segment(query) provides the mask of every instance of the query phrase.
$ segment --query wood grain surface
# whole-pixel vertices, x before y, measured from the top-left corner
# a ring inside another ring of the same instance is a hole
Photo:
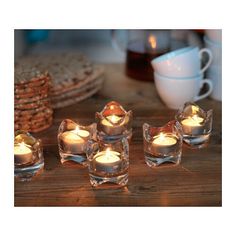
[[[222,139],[222,115],[221,102],[209,99],[205,99],[197,103],[203,108],[214,110],[212,135],[208,146],[204,148],[195,150],[190,149],[185,146],[183,148],[182,160],[180,165],[172,167],[162,167],[155,169],[150,168],[145,164],[143,150],[142,123],[147,122],[153,125],[160,126],[173,119],[176,111],[167,108],[161,101],[157,94],[154,83],[150,83],[137,81],[127,78],[124,74],[124,66],[119,64],[105,65],[106,73],[106,79],[102,90],[96,95],[82,102],[66,108],[56,110],[54,114],[54,121],[52,126],[47,130],[37,134],[34,136],[42,139],[44,147],[45,166],[44,171],[30,182],[15,182],[15,206],[222,206]],[[90,184],[87,168],[76,165],[62,165],[59,158],[57,142],[57,130],[60,123],[63,119],[68,118],[87,124],[94,122],[95,111],[101,111],[105,104],[111,100],[115,100],[119,102],[124,106],[126,110],[132,109],[134,114],[133,131],[133,137],[130,146],[130,156],[129,181],[126,187],[115,189],[95,189]]]

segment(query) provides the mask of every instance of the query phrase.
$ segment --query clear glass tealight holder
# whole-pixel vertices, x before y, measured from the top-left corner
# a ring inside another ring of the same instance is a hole
[[[99,139],[103,140],[106,142],[112,142],[121,139],[125,136],[130,142],[132,135],[132,120],[133,118],[132,111],[125,111],[125,109],[118,103],[114,101],[113,101],[111,102],[110,102],[105,106],[101,112],[97,112],[95,116],[96,117],[97,127]]]
[[[87,165],[86,149],[88,141],[93,138],[96,137],[96,124],[94,123],[88,126],[84,126],[77,123],[69,119],[64,119],[61,123],[58,130],[58,142],[59,152],[61,159],[61,163],[68,162],[66,161],[71,161],[75,163],[78,163],[85,166]]]
[[[144,149],[144,153],[146,164],[150,167],[155,167],[167,165],[175,165],[179,164],[181,160],[182,150],[182,132],[180,124],[176,121],[169,121],[165,126],[161,127],[155,127],[150,125],[146,123],[143,124],[143,133]]]
[[[122,139],[115,142],[110,143],[106,143],[100,140],[96,141],[90,140],[88,144],[87,153],[89,173],[91,185],[95,187],[105,184],[109,187],[109,186],[118,187],[125,186],[128,181],[129,155],[129,144],[126,138],[122,138]]]
[[[34,138],[31,134],[25,131],[19,130],[15,132],[14,145],[14,175],[16,180],[23,181],[30,181],[35,175],[39,174],[43,170],[44,164],[44,159],[43,154],[42,143],[40,139],[38,139]]]
[[[200,148],[205,146],[209,141],[212,129],[213,114],[213,110],[205,111],[197,105],[194,103],[189,102],[185,104],[183,108],[178,111],[176,115],[176,120],[181,124],[183,132],[183,139],[184,141],[189,147],[194,148]]]

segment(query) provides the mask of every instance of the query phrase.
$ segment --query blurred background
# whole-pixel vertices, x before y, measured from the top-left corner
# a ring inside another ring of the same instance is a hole
[[[43,130],[46,126],[35,127],[38,117],[35,109],[48,110],[49,121],[47,127],[52,123],[53,110],[73,105],[93,96],[98,93],[103,97],[111,100],[140,101],[151,101],[157,104],[161,101],[170,108],[175,109],[181,105],[167,103],[168,98],[173,103],[183,97],[181,103],[195,99],[195,95],[201,95],[201,100],[207,96],[218,101],[222,101],[222,47],[221,30],[200,29],[190,30],[167,30],[163,29],[133,30],[53,30],[34,29],[36,30],[15,30],[15,117],[16,129],[21,128],[27,129],[31,123],[31,131]],[[187,46],[197,46],[186,49],[195,52],[182,56],[177,53],[173,60],[178,62],[171,62],[170,53],[165,56],[165,62],[154,72],[152,61],[162,55]],[[40,89],[48,91],[43,93],[39,91],[34,81],[34,76],[39,74],[43,77],[46,73],[49,81]],[[197,78],[201,78],[197,81],[203,80],[202,86],[194,85],[191,91],[185,82],[193,81]],[[26,83],[25,89],[20,85],[25,82],[29,82],[37,88],[26,97],[25,93],[29,90]],[[25,122],[24,114],[30,110],[33,115],[30,116],[31,122]],[[184,73],[190,70],[191,74],[178,76],[179,71]],[[170,75],[168,70],[170,66],[174,72]],[[201,68],[208,64],[205,71],[201,72]],[[166,77],[160,81],[159,76]],[[210,53],[199,53],[206,50]],[[186,99],[185,94],[192,96]],[[183,92],[178,93],[177,88]],[[164,73],[162,69],[167,69]],[[172,99],[175,94],[176,98]]]
[[[147,32],[161,33],[162,30],[109,30],[15,30],[15,59],[25,55],[31,55],[60,52],[74,52],[78,51],[84,53],[91,61],[101,63],[121,63],[125,61],[125,49],[129,41],[146,37]],[[167,30],[170,49],[171,50],[183,47],[187,45],[196,45],[202,48],[203,40],[204,30]]]

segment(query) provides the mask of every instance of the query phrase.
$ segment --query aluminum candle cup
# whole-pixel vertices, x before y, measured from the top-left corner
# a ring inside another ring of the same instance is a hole
[[[111,151],[103,151],[98,153],[94,156],[93,167],[94,169],[99,172],[110,173],[108,174],[116,173],[120,171],[121,171],[121,166],[122,162],[120,157],[120,153],[119,152]]]
[[[84,130],[74,130],[70,131],[67,131],[63,133],[62,132],[61,139],[63,142],[63,144],[65,151],[72,153],[81,153],[85,152],[86,144],[86,143],[88,140],[90,135],[88,131]]]
[[[181,121],[182,127],[184,134],[197,135],[199,135],[203,133],[204,131],[204,125],[200,124],[205,120],[201,117],[199,117],[195,115],[194,116],[187,118]]]
[[[20,164],[24,164],[31,163],[33,160],[33,154],[31,149],[30,146],[27,145],[23,142],[15,145],[14,146],[14,160],[15,164],[19,165]]]
[[[153,137],[153,140],[151,146],[151,153],[153,153],[155,155],[167,155],[170,153],[175,151],[178,147],[177,142],[177,138],[172,134],[161,133],[158,135]]]
[[[120,124],[117,124],[122,118],[118,116],[114,115],[113,115],[105,117],[102,121],[101,119],[101,130],[105,133],[109,135],[119,135],[123,133],[125,131],[126,127],[125,125],[129,122],[129,117],[127,116],[124,117],[124,121]]]

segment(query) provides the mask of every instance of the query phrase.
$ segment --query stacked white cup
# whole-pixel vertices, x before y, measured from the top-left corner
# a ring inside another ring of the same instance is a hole
[[[213,59],[212,54],[210,50],[206,48],[201,49],[201,50],[197,47],[190,46],[184,48],[173,51],[165,54],[152,60],[151,64],[154,70],[154,74],[155,84],[158,92],[160,96],[163,101],[168,107],[173,109],[177,109],[181,107],[187,102],[193,101],[197,101],[204,98],[208,96],[212,93],[213,85],[210,79],[203,78],[203,74],[209,67]],[[202,58],[204,53],[208,54],[208,61],[202,69],[201,64]],[[199,93],[204,84],[208,84],[208,90],[203,94],[199,96]]]
[[[204,42],[206,47],[212,51],[213,57],[213,61],[211,65],[206,72],[206,75],[210,77],[213,83],[213,90],[211,94],[210,95],[211,98],[221,101],[222,99],[222,31],[220,30],[212,30],[208,29],[210,30],[206,30],[206,34],[204,37]]]

